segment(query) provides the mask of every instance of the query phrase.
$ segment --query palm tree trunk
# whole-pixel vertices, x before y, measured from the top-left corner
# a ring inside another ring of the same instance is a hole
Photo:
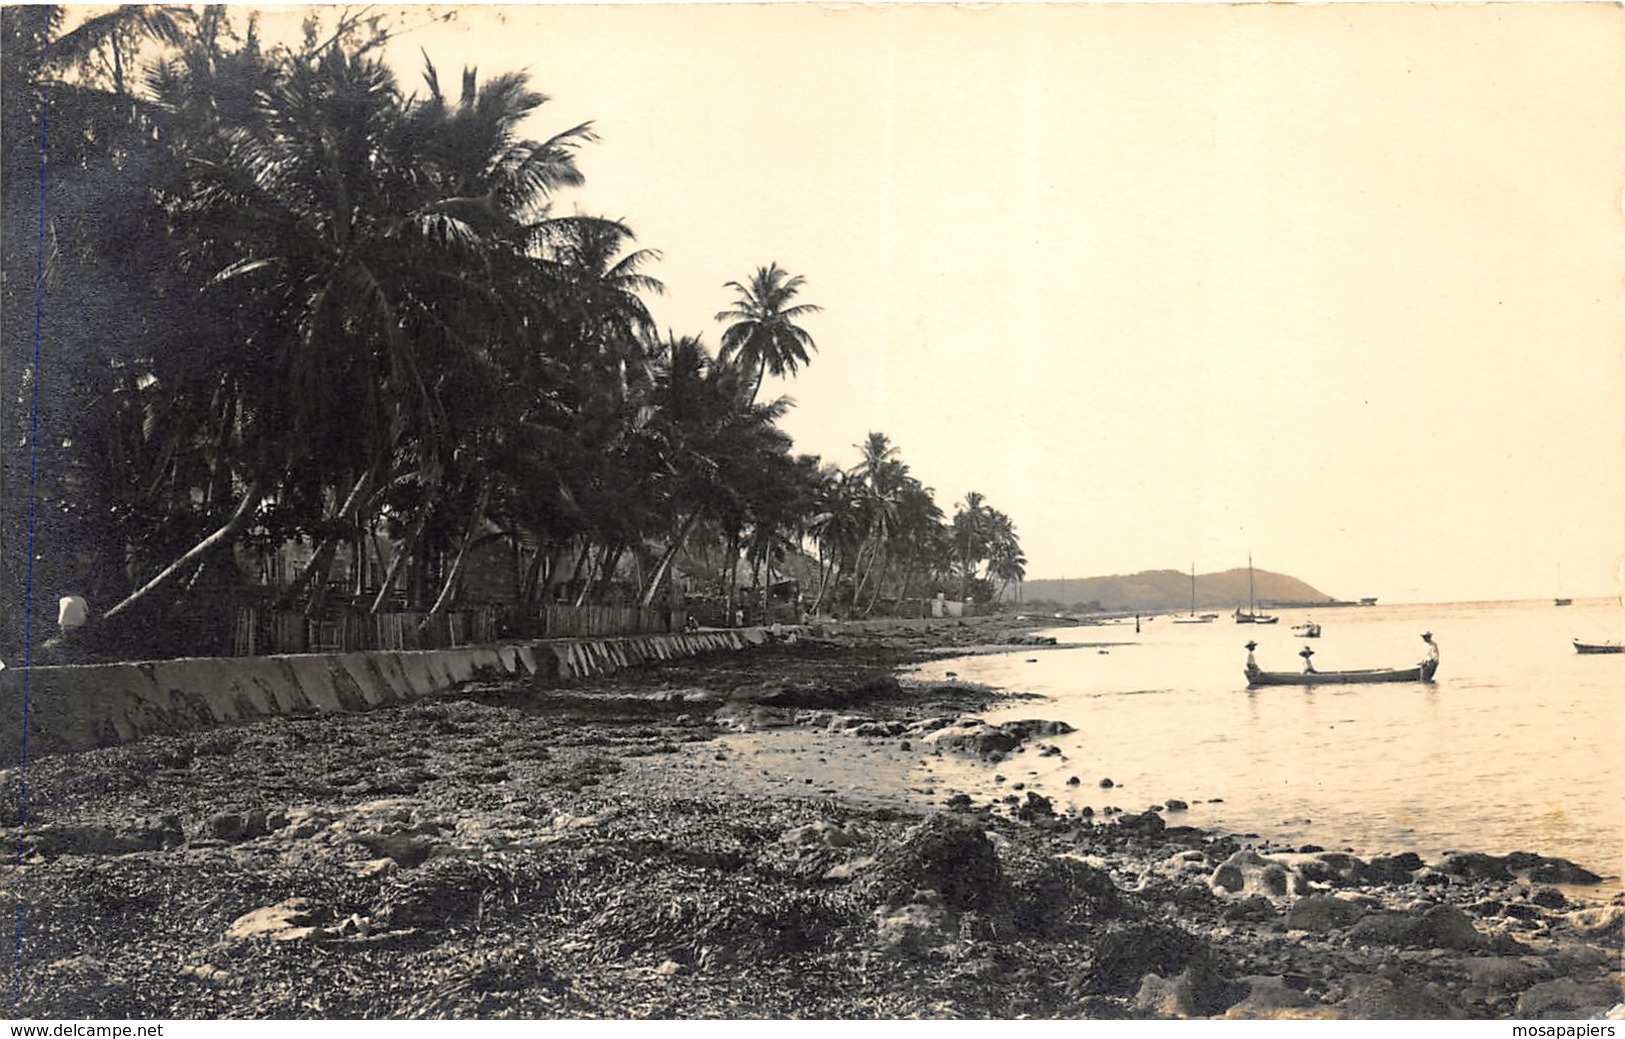
[[[858,578],[854,586],[853,606],[856,606],[861,600],[861,595],[866,585],[867,572],[862,569],[864,549],[870,544],[869,539],[865,538],[859,545],[855,556],[852,562],[852,569]]]
[[[882,566],[879,578],[875,581],[869,605],[865,611],[864,617],[870,616],[877,602],[885,581],[886,575],[890,568],[889,558]]]
[[[816,615],[821,607],[833,570],[833,555],[826,561],[824,544],[821,539],[818,543],[818,562],[819,584],[811,612]]]
[[[651,606],[673,562],[700,516],[701,510],[697,508],[683,523],[672,543],[663,555],[656,568],[649,578],[648,584],[640,600],[640,606],[647,608]]]
[[[532,560],[526,568],[521,584],[521,597],[526,603],[535,604],[538,600],[538,591],[541,580],[541,572],[550,554],[545,544],[538,540]]]
[[[312,595],[311,609],[315,612],[320,612],[320,600],[325,589],[326,577],[337,547],[338,535],[329,533],[320,542],[311,559],[290,584],[277,598],[274,609],[284,609],[291,605],[308,584],[319,577],[322,581],[317,592]],[[359,505],[363,489],[370,483],[372,474],[370,470],[362,473],[333,518],[338,521],[347,520]]]
[[[902,573],[903,582],[898,597],[899,608],[907,601],[916,575],[914,568],[905,562]]]
[[[576,601],[578,607],[588,599],[588,593],[599,587],[607,587],[612,581],[614,572],[624,548],[621,544],[603,546],[596,575],[591,577],[583,585]]]
[[[247,524],[258,504],[261,484],[257,480],[248,487],[234,512],[224,525],[200,541],[143,586],[108,610],[101,618],[102,624],[110,621],[167,585],[196,565],[214,550],[228,544]]]
[[[572,604],[579,605],[590,581],[591,569],[589,565],[587,579],[582,578],[582,567],[588,563],[593,545],[590,539],[583,536],[580,551],[575,556],[570,578],[566,583],[573,584],[579,580],[581,584],[577,594],[572,600]]]
[[[381,612],[391,593],[392,588],[402,568],[415,553],[438,495],[437,488],[431,490],[426,500],[422,504],[407,537],[399,544],[368,613],[375,615]]]
[[[854,606],[855,609],[861,600],[861,591],[863,587],[867,586],[869,579],[874,576],[874,572],[885,543],[876,531],[872,537],[873,547],[871,553],[871,559],[858,588],[854,594]]]
[[[728,540],[727,586],[725,592],[725,597],[730,624],[737,614],[739,607],[737,591],[737,575],[740,553],[740,535],[736,532],[730,532]]]
[[[469,548],[483,522],[493,488],[494,478],[487,476],[453,562],[445,574],[440,591],[420,627],[426,626],[430,618],[441,615],[452,600],[458,587]]]
[[[576,577],[580,576],[581,568],[585,564],[587,568],[587,577],[581,581],[576,594],[572,601],[572,606],[579,607],[584,604],[589,590],[597,582],[597,574],[601,572],[603,561],[601,556],[596,568],[592,565],[591,558],[592,545],[591,541],[585,541],[581,556],[577,559],[576,570]]]

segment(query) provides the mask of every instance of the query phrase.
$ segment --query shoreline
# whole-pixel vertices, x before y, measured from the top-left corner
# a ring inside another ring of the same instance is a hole
[[[1619,1016],[1623,898],[1594,904],[1542,877],[1577,877],[1573,863],[1467,853],[1431,865],[1403,855],[1367,860],[1341,853],[1264,854],[1236,836],[1178,825],[1178,808],[1086,819],[1059,814],[1042,794],[1014,788],[991,803],[953,792],[951,777],[995,754],[1047,753],[1043,725],[990,727],[971,719],[1022,697],[955,683],[898,682],[896,669],[952,652],[1027,650],[1004,641],[1047,625],[990,618],[964,622],[872,622],[812,629],[823,636],[663,665],[551,690],[505,680],[360,714],[269,720],[30,763],[26,826],[15,827],[19,769],[0,773],[17,860],[0,867],[0,892],[23,909],[21,1012],[38,1017],[594,1018],[903,1017],[1561,1018]]]
[[[1026,763],[1037,770],[1022,769],[1029,786],[1053,797],[1058,808],[1118,800],[1129,813],[1156,806],[1156,794],[1178,793],[1189,798],[1189,807],[1179,819],[1213,837],[1231,837],[1275,855],[1294,855],[1299,846],[1345,853],[1368,858],[1415,852],[1431,862],[1469,851],[1501,856],[1528,855],[1530,846],[1544,855],[1559,855],[1601,874],[1597,883],[1559,886],[1571,897],[1602,902],[1625,893],[1625,875],[1620,874],[1618,857],[1598,853],[1584,842],[1560,841],[1550,845],[1534,840],[1507,839],[1493,845],[1482,839],[1442,836],[1412,829],[1409,837],[1364,832],[1360,825],[1322,824],[1319,813],[1309,807],[1319,825],[1311,827],[1309,818],[1274,816],[1226,786],[1156,779],[1148,785],[1119,759],[1115,768],[1103,763],[1069,766],[1069,756]],[[1008,701],[988,712],[993,721],[1053,710],[1049,705],[1062,703],[1043,693],[1012,692]],[[940,680],[943,662],[935,658],[909,667],[901,680],[929,685]],[[1124,642],[1087,643],[1032,648],[1053,649],[1121,649]],[[1134,783],[1117,783],[1110,789],[1097,789],[1095,779],[1105,772],[1124,780],[1117,770],[1127,772]],[[990,778],[995,769],[983,768],[987,775],[970,778],[982,796],[994,789]],[[1082,775],[1082,787],[1057,787],[1070,774]],[[1024,647],[994,647],[987,651],[1013,654]],[[999,685],[984,687],[996,695],[1005,690]],[[1079,748],[1070,745],[1062,750],[1077,757]],[[1094,768],[1078,774],[1077,768]]]

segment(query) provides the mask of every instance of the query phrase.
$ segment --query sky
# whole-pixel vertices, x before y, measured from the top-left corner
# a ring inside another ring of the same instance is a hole
[[[972,490],[1014,519],[1033,578],[1246,566],[1293,574],[1332,596],[1414,601],[1620,596],[1625,544],[1625,18],[1612,4],[1372,5],[641,5],[382,8],[399,31],[389,51],[405,86],[417,89],[425,51],[450,83],[465,64],[487,77],[522,69],[549,98],[525,130],[540,138],[590,120],[600,140],[580,152],[586,187],[560,195],[556,210],[623,218],[663,260],[650,271],[668,287],[650,306],[662,328],[718,342],[728,283],[771,261],[803,277],[817,353],[796,378],[763,385],[797,401],[783,425],[801,451],[850,467],[867,432],[884,432],[947,513]]]

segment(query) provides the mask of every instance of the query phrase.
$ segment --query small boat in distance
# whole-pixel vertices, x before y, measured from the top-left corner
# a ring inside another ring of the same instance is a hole
[[[1217,614],[1208,613],[1196,616],[1194,608],[1196,600],[1196,580],[1193,562],[1191,570],[1191,582],[1190,613],[1188,617],[1174,617],[1173,622],[1179,624],[1210,623],[1217,619]]]
[[[1429,656],[1419,664],[1410,667],[1328,671],[1314,671],[1310,659],[1313,651],[1306,647],[1300,655],[1305,656],[1305,672],[1277,672],[1265,671],[1252,664],[1244,672],[1250,688],[1261,686],[1308,686],[1338,684],[1431,683],[1439,664],[1438,649],[1429,632],[1422,636],[1429,647]],[[1254,645],[1249,643],[1249,653]]]
[[[1307,638],[1319,638],[1321,635],[1321,626],[1317,623],[1313,621],[1309,621],[1304,624],[1293,626],[1292,631],[1300,637]]]
[[[1572,598],[1559,597],[1554,599],[1554,606],[1562,607],[1572,605]]]
[[[1253,571],[1252,561],[1249,554],[1249,598],[1248,607],[1244,612],[1239,606],[1236,610],[1234,616],[1236,623],[1269,624],[1277,624],[1279,617],[1263,614],[1258,611],[1254,592]]]
[[[1573,644],[1577,652],[1581,654],[1618,654],[1625,653],[1625,645],[1618,641],[1611,641],[1599,643],[1583,643],[1577,639],[1573,639]]]

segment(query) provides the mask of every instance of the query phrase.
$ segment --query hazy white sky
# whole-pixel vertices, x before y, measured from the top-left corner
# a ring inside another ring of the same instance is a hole
[[[785,423],[799,449],[848,466],[869,430],[886,432],[947,511],[971,489],[1014,518],[1035,578],[1246,565],[1294,574],[1334,596],[1413,600],[1618,595],[1625,536],[1625,23],[1616,4],[1269,6],[802,6],[409,7],[394,9],[403,84],[416,86],[424,47],[448,80],[466,63],[489,75],[523,69],[551,98],[530,129],[539,137],[591,119],[602,140],[580,155],[588,186],[560,206],[625,219],[664,259],[654,272],[669,289],[652,307],[663,326],[717,343],[725,283],[771,261],[804,276],[819,353],[786,391],[799,403]]]

